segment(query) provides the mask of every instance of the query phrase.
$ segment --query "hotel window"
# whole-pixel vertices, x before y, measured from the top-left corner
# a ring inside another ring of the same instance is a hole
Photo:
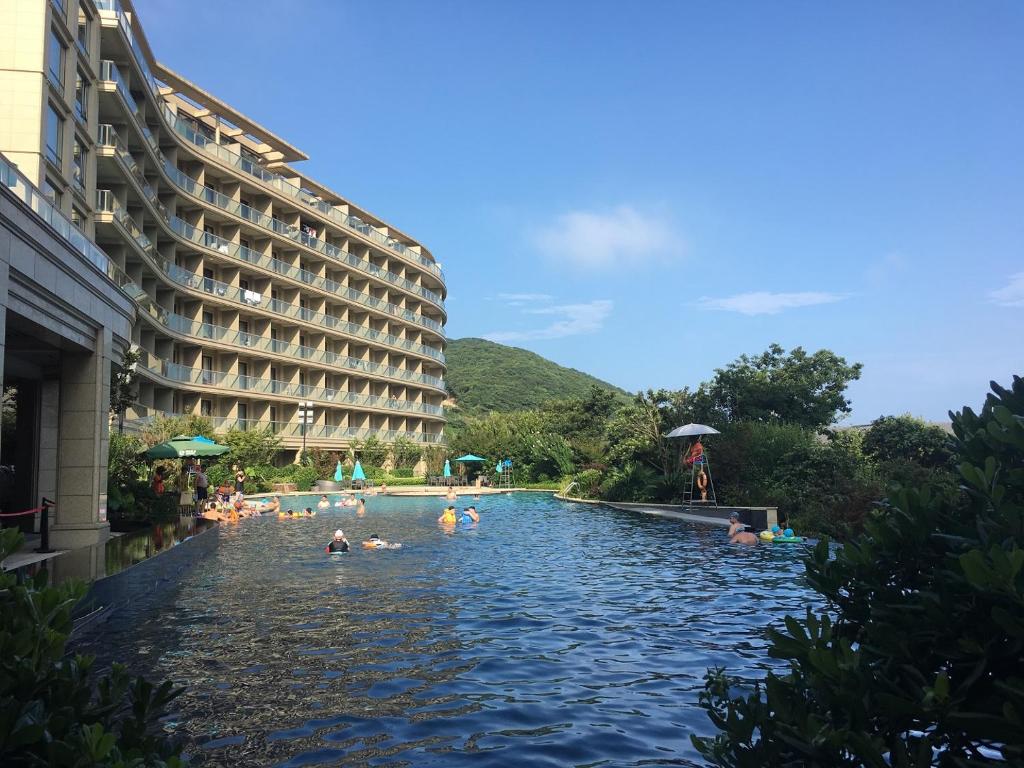
[[[242,362],[238,362],[238,369],[239,387],[243,389],[249,388],[249,372],[248,363]]]
[[[86,215],[76,207],[72,206],[71,218],[72,224],[81,230],[84,230]]]
[[[277,406],[270,406],[269,411],[269,419],[272,425],[272,429],[276,432],[277,426]]]
[[[85,192],[85,176],[86,154],[77,135],[73,144],[73,162],[72,179],[75,187],[83,193]]]
[[[77,71],[76,76],[75,107],[75,111],[80,120],[84,122],[87,120],[88,102],[88,95],[89,89],[88,82],[80,71]]]
[[[51,81],[58,90],[63,90],[63,74],[65,54],[65,48],[55,29],[51,28],[50,32],[48,56],[48,73]]]
[[[200,415],[206,417],[212,417],[212,401],[207,399],[200,400]]]
[[[55,207],[60,208],[62,197],[61,193],[52,183],[47,177],[43,182],[42,187],[43,196],[50,201]]]
[[[244,430],[247,428],[248,414],[247,404],[239,403],[237,406],[237,416],[239,423],[239,429]]]
[[[89,47],[90,25],[90,19],[82,9],[79,13],[77,35],[77,44],[83,53],[88,53]]]
[[[63,124],[63,120],[51,103],[48,107],[46,131],[46,154],[48,159],[59,167],[61,163],[61,159]]]
[[[66,9],[65,5],[64,0],[51,0],[52,3],[56,10],[60,12],[61,16],[66,18]]]

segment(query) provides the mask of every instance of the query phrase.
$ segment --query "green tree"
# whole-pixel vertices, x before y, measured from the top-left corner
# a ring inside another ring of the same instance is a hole
[[[281,439],[268,428],[264,430],[241,430],[233,428],[221,436],[221,442],[229,446],[231,450],[220,458],[220,463],[230,465],[236,464],[247,469],[272,465],[277,454],[281,447]]]
[[[685,389],[680,391],[654,390],[638,393],[631,403],[618,410],[607,424],[606,437],[609,461],[622,466],[630,462],[640,463],[658,471],[666,478],[671,475],[678,463],[679,447],[664,436],[672,429],[690,420],[690,393]]]
[[[711,381],[702,385],[694,400],[694,408],[710,421],[751,421],[789,423],[814,428],[828,426],[850,412],[850,402],[844,395],[850,382],[859,379],[862,368],[860,363],[850,364],[829,350],[820,350],[809,356],[800,346],[787,353],[779,344],[772,344],[766,352],[754,357],[743,355],[723,369],[717,369]]]
[[[395,468],[412,468],[419,460],[421,453],[421,449],[420,445],[403,436],[396,439],[391,448],[391,453]]]
[[[714,738],[694,738],[695,745],[714,765],[742,767],[807,766],[816,767],[904,766],[908,768],[1024,765],[1024,379],[1015,377],[1009,390],[994,384],[979,415],[968,408],[953,416],[953,447],[963,493],[955,499],[927,488],[898,490],[866,524],[864,533],[833,554],[824,540],[806,560],[808,582],[825,600],[826,611],[786,618],[784,628],[769,628],[770,656],[788,662],[787,674],[772,674],[750,691],[718,669],[709,673],[701,700],[720,733]]]
[[[179,435],[186,435],[190,437],[202,436],[213,439],[214,435],[213,423],[208,418],[195,415],[178,415],[170,416],[158,415],[141,430],[141,437],[148,447],[167,441]]]
[[[950,437],[941,427],[930,425],[923,421],[908,415],[900,416],[884,416],[876,419],[865,433],[863,447],[866,454],[879,462],[911,461],[924,467],[936,468],[948,466],[951,460]]]
[[[180,749],[161,734],[159,716],[181,691],[167,682],[156,687],[142,678],[131,678],[122,666],[115,663],[109,676],[101,677],[94,672],[92,657],[66,654],[66,644],[72,629],[72,609],[85,593],[85,586],[76,581],[48,587],[46,570],[24,582],[12,573],[0,573],[0,765],[10,768],[37,766],[126,768],[130,766],[181,766]],[[24,539],[15,529],[0,530],[0,561],[19,549]]]
[[[146,475],[146,465],[145,458],[142,452],[146,447],[140,438],[132,435],[111,434],[109,439],[108,456],[108,487],[115,486],[126,488],[134,483],[144,479]]]
[[[117,418],[118,432],[123,434],[124,417],[127,410],[136,400],[136,384],[138,376],[136,365],[139,359],[138,352],[129,348],[124,352],[120,368],[112,370],[111,376],[110,401],[110,410]]]

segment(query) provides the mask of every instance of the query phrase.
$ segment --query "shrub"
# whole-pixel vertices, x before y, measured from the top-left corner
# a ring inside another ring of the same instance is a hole
[[[637,502],[648,500],[654,487],[656,476],[652,469],[644,465],[634,462],[629,462],[619,470],[615,470],[607,475],[601,486],[601,497],[610,501]]]
[[[115,433],[110,433],[108,456],[108,488],[114,486],[125,488],[131,483],[146,477],[146,464],[142,452],[145,446],[140,438],[130,435]]]
[[[967,408],[953,417],[955,457],[964,492],[954,499],[929,487],[897,490],[866,523],[864,532],[833,555],[823,540],[806,560],[808,582],[826,600],[827,612],[786,618],[784,628],[769,629],[770,656],[788,662],[786,675],[768,674],[766,681],[745,692],[720,669],[709,672],[701,701],[720,733],[714,738],[693,738],[702,755],[719,766],[909,766],[991,766],[1024,763],[1024,624],[1024,386],[1024,379],[1015,376],[1010,390],[994,384],[979,415]]]
[[[308,466],[300,466],[292,475],[292,481],[296,484],[298,491],[309,491],[318,480],[327,478],[321,477],[316,467]]]
[[[413,477],[413,469],[410,467],[396,467],[389,473],[392,478],[409,478]]]
[[[122,665],[114,664],[109,677],[97,678],[91,657],[64,655],[72,626],[71,611],[86,591],[77,581],[49,587],[45,570],[37,576],[20,584],[16,575],[0,572],[0,657],[3,661],[0,690],[0,765],[10,768],[33,766],[180,766],[180,749],[162,735],[158,719],[168,704],[182,692],[166,681],[157,687],[142,678],[130,678]],[[24,537],[13,529],[0,530],[0,561],[20,547]]]
[[[592,499],[597,498],[600,492],[600,485],[603,477],[603,473],[596,469],[588,469],[579,473],[575,479],[578,485],[574,495],[578,495],[579,498]]]

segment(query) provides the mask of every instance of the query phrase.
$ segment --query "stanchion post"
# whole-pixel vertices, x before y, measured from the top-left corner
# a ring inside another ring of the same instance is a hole
[[[39,553],[49,553],[53,551],[49,546],[49,522],[50,510],[54,503],[53,501],[43,497],[40,525],[40,537],[41,535],[40,546],[35,551]]]

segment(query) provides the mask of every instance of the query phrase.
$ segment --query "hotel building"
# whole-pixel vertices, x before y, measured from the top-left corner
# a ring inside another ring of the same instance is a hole
[[[137,403],[127,413],[127,424],[138,426],[157,413],[209,416],[218,430],[272,428],[291,452],[299,449],[305,429],[307,446],[340,449],[372,435],[387,443],[403,437],[424,444],[443,440],[445,284],[440,266],[419,242],[295,169],[294,164],[308,158],[297,148],[155,60],[130,0],[0,0],[0,154],[106,256],[103,269],[136,311],[128,342],[139,353]]]

